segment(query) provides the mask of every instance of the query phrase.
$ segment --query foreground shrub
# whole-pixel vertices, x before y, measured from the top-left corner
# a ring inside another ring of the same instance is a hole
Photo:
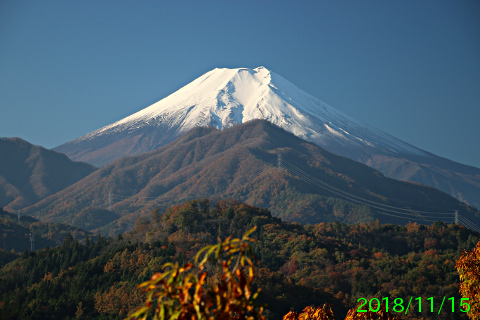
[[[257,306],[255,302],[260,291],[252,292],[252,283],[254,278],[255,268],[253,261],[254,257],[249,243],[256,241],[248,237],[257,228],[253,228],[245,233],[241,239],[233,239],[229,237],[215,245],[205,247],[198,252],[195,258],[195,263],[188,263],[181,267],[176,263],[168,263],[163,266],[166,271],[154,274],[150,280],[139,285],[147,293],[147,297],[143,305],[126,319],[146,319],[150,316],[154,319],[185,319],[194,320],[207,319],[211,320],[236,319],[242,320],[247,319],[264,319],[262,306]],[[215,264],[210,272],[206,272],[207,263],[213,258]]]
[[[283,317],[283,320],[335,320],[335,318],[331,308],[328,304],[325,304],[316,308],[311,306],[307,306],[302,313],[291,311]],[[358,312],[357,308],[349,310],[349,311],[345,320],[397,320],[398,318],[394,316],[389,314],[386,310],[385,306],[381,306],[378,312],[366,311],[368,312]]]
[[[465,299],[468,299],[468,307],[465,303],[467,314],[471,319],[480,319],[480,240],[473,250],[465,251],[458,260],[455,266],[459,274],[460,280],[460,287],[459,291]]]

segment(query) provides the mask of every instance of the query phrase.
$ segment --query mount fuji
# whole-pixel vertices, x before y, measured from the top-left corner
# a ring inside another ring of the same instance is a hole
[[[300,89],[279,75],[263,67],[253,69],[243,68],[234,69],[218,68],[207,73],[160,101],[123,119],[55,148],[54,151],[63,152],[73,160],[87,162],[97,166],[103,166],[123,156],[144,153],[167,144],[184,133],[197,126],[212,126],[220,130],[255,119],[264,119],[292,133],[301,138],[312,142],[329,151],[364,163],[379,170],[388,177],[421,183],[437,188],[463,201],[480,208],[480,169],[460,164],[419,149],[384,132],[369,126],[354,119]]]

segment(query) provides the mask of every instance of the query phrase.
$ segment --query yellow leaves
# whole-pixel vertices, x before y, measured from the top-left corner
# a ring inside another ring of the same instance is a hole
[[[299,313],[292,311],[288,312],[283,318],[283,320],[298,320],[299,318]]]
[[[390,313],[386,311],[386,309],[385,305],[381,305],[380,308],[377,312],[373,312],[369,310],[365,312],[358,312],[358,307],[349,310],[349,311],[345,320],[396,320],[400,319],[394,316]]]
[[[322,305],[317,308],[311,306],[307,306],[307,307],[303,309],[302,313],[298,313],[293,311],[291,311],[284,316],[282,320],[335,320],[333,313],[330,306],[327,304]]]
[[[104,272],[112,274],[115,273],[120,273],[124,270],[131,272],[135,272],[139,273],[142,269],[146,268],[148,264],[147,261],[150,260],[148,256],[142,253],[141,249],[137,248],[134,252],[129,252],[127,248],[121,252],[117,252],[114,257],[107,262],[104,267]]]
[[[52,281],[53,283],[53,277],[51,272],[47,272],[49,273],[46,273],[43,279],[43,281],[47,282]]]
[[[125,282],[116,283],[107,291],[103,293],[99,292],[95,293],[95,308],[98,312],[102,314],[106,313],[123,315],[121,314],[127,314],[141,301],[142,297],[140,292],[133,290],[133,286]]]
[[[246,241],[255,242],[258,240],[250,238],[248,236],[253,233],[256,229],[256,226],[252,228],[245,233],[242,239],[242,240]]]
[[[335,320],[333,312],[329,304],[326,303],[322,306],[316,308],[313,306],[308,306],[303,309],[302,313],[291,311],[284,316],[282,320]],[[386,308],[383,304],[378,312],[366,311],[368,312],[357,312],[358,308],[350,309],[345,320],[398,320],[398,318],[386,312]]]
[[[155,273],[151,278],[152,281],[154,281],[158,279],[159,277],[160,279],[161,273]]]
[[[107,273],[112,274],[116,272],[117,272],[116,268],[113,261],[111,260],[109,261],[108,261],[104,267],[104,272]]]
[[[256,259],[253,254],[249,243],[256,241],[248,236],[256,230],[252,228],[240,239],[233,239],[229,237],[223,241],[219,240],[218,244],[205,247],[200,250],[195,257],[195,264],[188,263],[181,267],[177,264],[168,263],[163,266],[167,270],[162,273],[155,273],[150,280],[140,284],[138,288],[143,288],[147,294],[147,298],[141,307],[135,312],[126,319],[146,319],[150,314],[155,319],[187,319],[191,320],[200,319],[210,320],[217,319],[265,319],[262,314],[263,308],[258,308],[255,303],[258,296],[259,290],[253,294],[251,288],[254,277],[254,264],[252,259]],[[209,274],[203,271],[209,260],[216,261],[217,266],[223,273],[219,279],[212,275],[209,281]]]

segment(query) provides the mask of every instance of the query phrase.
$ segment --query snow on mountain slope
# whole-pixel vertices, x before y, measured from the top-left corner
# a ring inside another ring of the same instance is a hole
[[[221,130],[228,127],[254,119],[265,119],[304,139],[312,142],[329,151],[369,165],[392,178],[422,183],[439,189],[461,200],[480,208],[480,169],[463,165],[434,155],[406,143],[386,133],[355,120],[298,88],[287,80],[263,67],[252,69],[243,68],[235,69],[215,69],[207,73],[160,101],[130,116],[55,148],[54,151],[63,152],[73,160],[87,162],[98,166],[102,166],[124,156],[144,153],[165,145],[196,126],[212,126]]]
[[[368,147],[381,148],[388,152],[427,155],[426,153],[385,133],[357,121],[298,88],[280,76],[262,67],[254,69],[215,69],[205,74],[164,99],[132,115],[84,136],[67,144],[80,144],[84,141],[91,141],[103,135],[110,135],[120,132],[132,133],[150,127],[160,127],[175,137],[197,126],[212,126],[221,129],[254,119],[265,119],[291,132],[300,137],[340,154],[349,155],[356,150]],[[62,146],[55,149],[62,152]],[[348,152],[340,151],[347,148]]]

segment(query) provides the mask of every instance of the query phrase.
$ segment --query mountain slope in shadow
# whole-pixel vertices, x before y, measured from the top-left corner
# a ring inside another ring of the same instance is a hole
[[[85,177],[97,169],[90,164],[72,161],[66,155],[37,146],[31,144],[19,138],[0,138],[0,207],[4,207],[9,211],[19,210],[32,205],[41,200],[69,186]]]

